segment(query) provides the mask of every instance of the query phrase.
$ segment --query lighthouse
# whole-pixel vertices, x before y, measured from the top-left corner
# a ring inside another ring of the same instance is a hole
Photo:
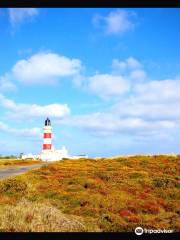
[[[30,153],[25,155],[22,155],[22,159],[32,158],[35,159],[40,159],[40,160],[49,162],[50,161],[56,161],[61,160],[65,158],[68,159],[66,158],[72,159],[87,158],[88,156],[86,155],[70,156],[65,146],[62,146],[62,148],[56,150],[52,144],[52,129],[51,122],[49,118],[47,118],[44,123],[43,130],[43,144],[41,153],[37,155],[34,155]]]
[[[43,144],[42,151],[40,155],[40,159],[44,161],[51,161],[62,160],[60,159],[69,157],[68,153],[65,147],[64,146],[60,149],[59,150],[55,150],[54,146],[52,144],[52,129],[51,122],[49,118],[47,118],[44,123],[43,132]]]
[[[44,127],[44,131],[43,138],[44,139],[43,144],[43,151],[45,152],[51,150],[52,150],[52,131],[51,122],[48,117],[45,121]]]

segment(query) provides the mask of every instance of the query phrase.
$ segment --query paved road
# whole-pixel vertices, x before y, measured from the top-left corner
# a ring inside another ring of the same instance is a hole
[[[24,173],[29,170],[34,169],[40,168],[41,166],[46,165],[47,165],[47,163],[43,163],[41,164],[37,164],[25,166],[18,166],[17,168],[17,166],[5,168],[4,169],[0,169],[0,179],[6,178],[9,177],[18,175]]]

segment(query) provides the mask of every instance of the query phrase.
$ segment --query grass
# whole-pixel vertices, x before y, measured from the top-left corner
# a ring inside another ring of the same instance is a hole
[[[78,217],[74,216],[67,216],[59,210],[54,207],[39,203],[33,203],[29,201],[22,199],[17,206],[5,206],[1,209],[0,220],[0,227],[1,231],[8,231],[12,232],[16,231],[27,232],[51,232],[57,230],[63,232],[86,231],[84,225],[80,223]]]
[[[171,156],[164,155],[160,156],[137,156],[96,159],[62,160],[18,176],[0,181],[0,231],[88,231],[133,231],[138,226],[154,229],[173,229],[175,232],[180,230],[179,219],[180,194],[179,185],[179,164],[180,156]]]
[[[1,158],[0,161],[0,169],[12,166],[23,166],[35,164],[42,163],[42,161],[38,160],[27,159],[23,160],[16,159],[12,158],[14,159]]]

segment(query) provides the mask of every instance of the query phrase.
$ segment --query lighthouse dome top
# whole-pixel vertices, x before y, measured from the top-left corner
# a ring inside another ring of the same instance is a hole
[[[51,126],[51,122],[48,117],[45,121],[45,126]]]

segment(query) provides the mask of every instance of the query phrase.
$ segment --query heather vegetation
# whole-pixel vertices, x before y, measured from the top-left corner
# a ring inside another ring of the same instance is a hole
[[[5,167],[16,166],[21,166],[34,164],[43,163],[39,160],[37,160],[27,159],[23,160],[15,158],[10,158],[6,157],[4,158],[0,158],[0,169]]]
[[[93,159],[67,160],[62,160],[12,178],[6,179],[0,181],[0,231],[134,231],[135,227],[139,226],[151,229],[172,229],[176,231],[180,230],[179,212],[180,202],[179,203],[180,191],[179,164],[180,156],[134,156],[130,157],[124,157]]]
[[[17,157],[13,155],[7,155],[9,156],[1,155],[0,156],[0,160],[3,159],[17,159]]]

